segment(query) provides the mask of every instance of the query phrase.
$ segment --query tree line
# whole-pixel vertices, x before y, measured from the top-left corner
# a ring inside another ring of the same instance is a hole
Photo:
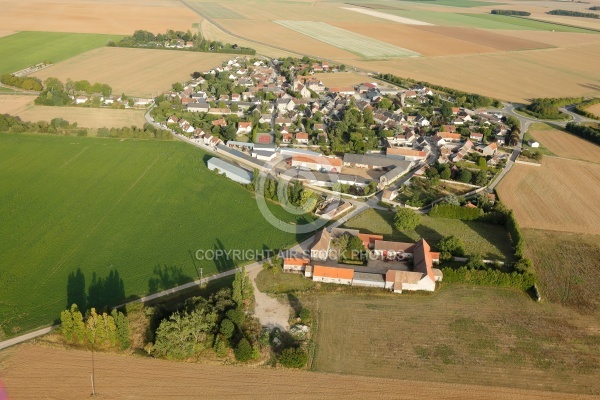
[[[600,18],[600,14],[590,13],[585,13],[577,11],[565,10],[558,9],[547,12],[547,14],[556,15],[560,15],[576,17],[599,19]]]
[[[433,90],[445,93],[454,97],[456,104],[460,107],[474,108],[489,107],[501,107],[502,105],[499,100],[477,94],[469,93],[438,85],[434,85],[430,83],[422,81],[418,81],[410,78],[401,78],[387,73],[385,74],[377,74],[377,78],[391,83],[400,86],[408,88],[418,85],[425,86]]]
[[[507,10],[493,9],[492,11],[491,9],[491,14],[501,15],[514,16],[530,16],[531,14],[530,12],[514,10]]]
[[[528,114],[541,119],[562,119],[566,116],[559,111],[558,107],[564,106],[570,104],[580,103],[585,99],[582,97],[570,97],[566,98],[534,98],[529,105],[525,106],[524,111]]]
[[[600,98],[593,98],[595,99],[588,100],[576,105],[573,110],[574,112],[587,118],[594,119],[600,119],[597,115],[594,114],[587,111],[587,108],[593,105],[600,103]]]
[[[43,89],[41,81],[39,78],[29,77],[26,76],[24,77],[15,76],[11,74],[4,74],[0,76],[0,81],[2,84],[23,89],[23,90],[36,91],[40,91]]]
[[[600,145],[600,125],[581,125],[571,122],[566,124],[566,129],[568,132],[580,137],[593,143]]]
[[[68,78],[65,84],[57,78],[53,77],[49,77],[44,82],[44,88],[35,100],[35,105],[58,106],[64,106],[73,104],[73,99],[69,96],[74,96],[77,94],[84,93],[88,95],[96,95],[106,97],[112,95],[112,88],[108,84],[102,83],[96,83],[92,84],[86,80],[74,81]],[[95,99],[96,103],[95,106],[100,106],[100,97]]]
[[[193,34],[188,30],[187,32],[169,30],[164,34],[159,33],[155,35],[151,32],[143,30],[136,30],[132,36],[128,36],[116,42],[111,40],[107,45],[110,47],[127,47],[175,50],[202,52],[227,53],[237,54],[254,55],[257,53],[254,49],[246,47],[241,47],[236,44],[224,43],[217,41],[212,41],[204,39],[201,35]],[[165,46],[174,41],[193,42],[192,47],[175,48]]]

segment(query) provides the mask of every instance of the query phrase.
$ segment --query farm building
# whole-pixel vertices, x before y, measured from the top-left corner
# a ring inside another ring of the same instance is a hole
[[[252,183],[253,175],[252,173],[241,168],[233,165],[215,157],[209,159],[207,165],[209,170],[213,171],[216,170],[220,173],[226,175],[230,179],[236,182],[243,184],[248,184]]]
[[[285,258],[283,264],[284,272],[296,273],[300,273],[305,274],[306,266],[309,264],[309,260],[302,258]]]
[[[354,277],[352,283],[353,286],[361,286],[368,287],[385,288],[386,281],[383,274],[364,273],[360,272],[355,272]]]
[[[292,167],[298,167],[307,168],[312,170],[334,172],[340,172],[342,165],[342,160],[334,157],[293,155],[292,158]]]
[[[350,268],[326,267],[328,266],[315,265],[313,269],[313,281],[327,283],[343,284],[347,285],[351,285],[354,277],[354,270]]]

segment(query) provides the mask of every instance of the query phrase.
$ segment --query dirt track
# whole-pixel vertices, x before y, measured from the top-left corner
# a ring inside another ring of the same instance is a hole
[[[112,354],[96,353],[95,360],[96,396],[102,399],[163,399],[167,398],[192,399],[229,398],[233,399],[332,398],[357,399],[430,399],[434,398],[491,400],[576,399],[593,398],[565,394],[490,387],[446,384],[373,378],[247,367],[206,365],[182,363]],[[32,345],[23,345],[0,353],[0,375],[11,399],[80,399],[90,397],[91,353],[86,351],[56,349]]]

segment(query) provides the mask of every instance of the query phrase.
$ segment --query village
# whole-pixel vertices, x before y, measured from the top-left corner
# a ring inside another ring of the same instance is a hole
[[[242,184],[251,184],[255,170],[278,176],[288,175],[328,195],[334,192],[349,195],[353,198],[373,196],[377,192],[383,193],[382,200],[394,204],[394,198],[404,205],[422,205],[423,201],[408,200],[402,194],[412,178],[428,180],[439,178],[448,183],[448,195],[458,185],[476,189],[485,187],[502,169],[511,155],[511,127],[501,113],[457,107],[455,99],[420,85],[405,89],[379,82],[367,82],[350,87],[328,87],[314,74],[344,74],[345,67],[307,59],[270,60],[238,56],[211,70],[192,74],[195,78],[184,84],[174,84],[172,90],[160,96],[150,114],[155,122],[197,145],[216,152],[234,163],[215,159],[209,160],[208,166]],[[343,202],[339,209],[325,215],[334,219],[351,207]]]

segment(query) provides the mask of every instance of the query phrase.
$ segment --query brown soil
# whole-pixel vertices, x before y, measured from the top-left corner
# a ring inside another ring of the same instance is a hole
[[[398,399],[429,399],[438,397],[482,400],[583,399],[587,397],[553,393],[503,388],[372,378],[276,369],[194,364],[95,352],[95,379],[96,397],[103,399],[163,399],[167,398],[188,399],[211,398],[260,399],[305,398],[383,399],[392,397]],[[89,397],[91,392],[91,355],[90,351],[68,350],[31,345],[23,345],[0,353],[0,373],[9,395],[16,399],[80,399]]]
[[[545,147],[561,158],[562,157],[588,161],[596,163],[600,163],[600,146],[561,130],[552,128],[547,125],[542,125],[529,130],[530,134]]]

